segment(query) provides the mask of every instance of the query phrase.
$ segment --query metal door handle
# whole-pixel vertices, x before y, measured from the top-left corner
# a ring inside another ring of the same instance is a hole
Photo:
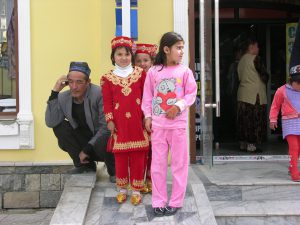
[[[204,104],[206,108],[217,108],[217,104],[213,103],[206,103]]]
[[[205,103],[206,99],[205,92],[205,36],[204,31],[205,33],[204,22],[204,0],[200,0],[199,10],[200,16],[200,36],[199,34],[200,40],[200,74],[201,80],[200,84],[201,90],[201,115],[203,119],[205,116]]]

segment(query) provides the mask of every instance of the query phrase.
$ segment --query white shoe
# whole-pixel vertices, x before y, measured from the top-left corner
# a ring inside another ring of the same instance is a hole
[[[252,151],[256,151],[256,147],[255,144],[247,144],[247,151],[254,152]]]

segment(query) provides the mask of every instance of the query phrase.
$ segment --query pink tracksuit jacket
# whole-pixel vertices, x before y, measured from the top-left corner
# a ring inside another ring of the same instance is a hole
[[[197,91],[197,86],[192,71],[187,67],[181,64],[180,65],[165,67],[161,70],[162,65],[151,67],[147,74],[146,80],[144,86],[142,109],[146,118],[151,116],[152,120],[152,126],[166,129],[187,128],[187,115],[188,111],[187,108],[195,102]],[[167,119],[165,116],[167,110],[174,104],[179,106],[181,113],[173,120]]]
[[[296,109],[293,107],[286,94],[286,85],[284,85],[277,89],[271,107],[269,116],[270,122],[277,122],[279,112],[281,109],[282,119],[287,119],[300,117]]]

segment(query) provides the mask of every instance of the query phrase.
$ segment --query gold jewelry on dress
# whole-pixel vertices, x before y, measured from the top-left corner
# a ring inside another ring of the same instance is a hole
[[[111,112],[107,113],[106,112],[105,117],[106,121],[113,120],[113,113]]]
[[[128,185],[128,177],[122,178],[116,177],[116,183],[119,188],[123,188],[126,189]],[[114,138],[115,140],[115,136],[114,134]]]
[[[144,180],[142,179],[143,180],[139,180],[133,179],[132,183],[132,187],[133,185],[134,189],[139,190],[142,188],[143,188],[144,184]]]
[[[117,135],[115,138],[114,149],[115,151],[120,150],[125,150],[135,148],[144,148],[149,146],[149,134],[148,136],[147,131],[144,130],[144,140],[136,141],[122,142],[118,142]]]
[[[138,98],[137,97],[136,102],[139,106],[141,104],[141,100]]]
[[[132,84],[137,82],[141,76],[142,74],[142,70],[144,69],[137,67],[135,67],[132,73],[128,77],[124,78],[118,76],[113,73],[113,71],[111,71],[103,76],[105,77],[115,85],[118,85],[122,87],[121,92],[126,96],[127,96],[131,93],[132,89],[130,87]]]
[[[125,115],[127,119],[131,118],[131,113],[130,112],[126,112]]]

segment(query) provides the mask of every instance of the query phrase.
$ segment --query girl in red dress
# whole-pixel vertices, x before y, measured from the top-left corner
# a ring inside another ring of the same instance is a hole
[[[133,56],[132,48],[133,44],[133,40],[127,37],[121,36],[114,38],[111,42],[112,49],[111,58],[112,62],[115,68],[101,77],[100,83],[102,88],[104,111],[108,129],[110,130],[112,136],[108,144],[115,156],[116,178],[116,183],[119,191],[116,197],[118,203],[122,203],[126,201],[129,183],[132,190],[131,201],[132,205],[138,205],[142,199],[140,192],[144,185],[144,178],[145,158],[148,153],[149,145],[149,140],[147,132],[143,127],[143,113],[141,109],[141,103],[144,83],[146,74],[141,68],[132,66]]]

